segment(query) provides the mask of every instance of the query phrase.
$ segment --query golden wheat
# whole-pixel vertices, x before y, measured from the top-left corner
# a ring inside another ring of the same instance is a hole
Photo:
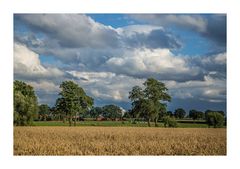
[[[197,129],[177,128],[173,129],[165,128],[119,127],[14,127],[14,155],[226,155],[226,129]]]

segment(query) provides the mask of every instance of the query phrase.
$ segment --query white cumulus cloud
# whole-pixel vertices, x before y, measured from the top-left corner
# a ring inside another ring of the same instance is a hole
[[[126,50],[124,54],[122,56],[114,57],[110,58],[106,63],[110,70],[117,73],[122,74],[130,75],[134,76],[147,77],[150,75],[152,75],[164,78],[165,77],[172,77],[173,79],[178,78],[176,75],[179,75],[194,76],[198,74],[198,70],[199,69],[190,67],[184,58],[182,57],[175,56],[169,49],[155,49],[139,48],[141,49],[130,50]],[[174,75],[175,77],[171,76]]]
[[[43,80],[38,82],[31,81],[27,83],[34,87],[35,90],[38,91],[50,92],[54,92],[58,93],[60,91],[59,87],[60,86],[53,83],[54,82],[44,81]]]
[[[55,77],[62,76],[63,74],[63,72],[57,68],[51,67],[44,67],[41,63],[38,54],[32,51],[25,46],[21,44],[15,43],[14,46],[14,71],[15,75],[23,77]]]

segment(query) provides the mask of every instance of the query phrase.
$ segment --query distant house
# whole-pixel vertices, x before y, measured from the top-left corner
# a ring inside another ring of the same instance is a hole
[[[104,116],[100,115],[96,118],[96,121],[102,121],[107,120]]]

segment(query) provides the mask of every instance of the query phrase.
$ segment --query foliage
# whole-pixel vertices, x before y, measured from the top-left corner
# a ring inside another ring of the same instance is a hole
[[[101,107],[93,107],[89,112],[90,117],[92,118],[96,118],[100,115],[103,114],[103,108]]]
[[[208,114],[208,113],[213,112],[217,112],[221,114],[221,115],[225,117],[225,115],[224,111],[219,110],[221,111],[211,110],[209,110],[209,109],[205,111],[205,120],[207,118]]]
[[[87,96],[84,90],[77,84],[72,81],[64,81],[60,86],[61,92],[59,93],[60,97],[60,98],[57,99],[56,104],[57,109],[62,112],[66,115],[70,125],[71,127],[72,123],[73,116],[75,117],[74,120],[74,125],[76,125],[76,119],[77,115],[81,114],[88,110],[92,107],[93,103],[93,99],[91,97]]]
[[[110,118],[112,119],[121,118],[122,116],[122,110],[120,109],[121,108],[115,105],[107,105],[103,107],[102,108],[102,113],[103,111],[102,115],[106,118]]]
[[[59,121],[63,120],[64,116],[63,117],[63,112],[62,112],[59,110],[58,110],[56,106],[52,106],[54,107],[49,108],[49,114],[47,118],[48,121],[52,120]]]
[[[172,111],[168,111],[167,110],[166,115],[172,117],[173,115]]]
[[[225,120],[223,115],[221,113],[217,112],[208,112],[206,119],[206,121],[209,127],[212,126],[215,128],[218,128],[223,127],[224,123],[224,119]]]
[[[175,110],[174,115],[176,118],[183,119],[185,117],[186,113],[184,109],[180,108],[179,108]]]
[[[174,117],[166,116],[164,116],[163,119],[164,127],[177,127],[177,125],[178,127],[177,122]]]
[[[200,111],[194,110],[195,109],[189,111],[189,117],[193,119],[193,120],[202,119],[204,118],[204,113]]]
[[[165,84],[153,78],[148,78],[143,84],[145,88],[146,89],[142,89],[142,88],[138,86],[134,86],[132,90],[132,91],[129,92],[129,98],[132,102],[132,110],[136,117],[142,117],[148,120],[148,124],[150,127],[150,121],[154,119],[155,125],[156,126],[157,126],[157,122],[160,116],[161,118],[166,111],[166,104],[162,102],[170,101],[171,99],[170,95],[167,94],[167,90],[168,90],[165,85]]]
[[[38,106],[38,111],[39,109],[38,114],[38,119],[44,121],[42,120],[46,121],[48,116],[49,116],[50,112],[50,107],[46,104],[42,104]]]
[[[23,126],[28,125],[32,125],[33,119],[36,117],[38,109],[37,102],[37,98],[34,91],[33,87],[21,81],[16,81],[18,80],[14,81],[14,125],[18,125]]]
[[[134,115],[132,110],[130,110],[132,109],[128,110],[124,113],[123,118],[134,118]]]

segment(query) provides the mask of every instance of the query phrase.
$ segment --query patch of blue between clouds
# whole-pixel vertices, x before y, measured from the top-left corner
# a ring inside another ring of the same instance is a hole
[[[169,29],[181,40],[179,41],[184,42],[182,48],[175,50],[171,51],[176,55],[193,56],[201,56],[205,55],[211,50],[210,47],[211,45],[208,39],[201,36],[195,32],[178,29],[173,27]]]
[[[108,26],[112,26],[113,28],[117,28],[131,25],[140,24],[138,21],[134,20],[127,16],[129,15],[126,14],[87,14],[87,16],[89,16],[94,20],[97,22],[101,23]]]

